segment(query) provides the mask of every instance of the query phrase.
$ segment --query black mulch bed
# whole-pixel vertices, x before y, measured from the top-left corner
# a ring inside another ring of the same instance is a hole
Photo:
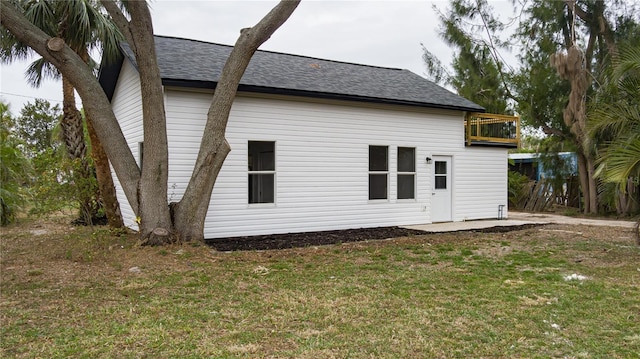
[[[222,238],[206,240],[206,244],[220,251],[259,250],[265,250],[295,248],[371,240],[375,240],[422,235],[437,235],[437,233],[432,233],[404,228],[396,227],[380,227],[376,228],[366,228],[343,230],[296,233],[255,236]],[[534,227],[535,225],[526,225],[522,226],[518,226],[496,227],[473,230],[474,232],[491,233],[497,232],[498,233]]]

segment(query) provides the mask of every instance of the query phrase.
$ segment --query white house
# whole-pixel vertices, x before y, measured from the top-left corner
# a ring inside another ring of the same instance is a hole
[[[296,232],[404,225],[497,218],[501,207],[507,203],[507,144],[482,141],[467,141],[465,123],[468,113],[485,111],[482,107],[456,95],[407,70],[362,65],[259,50],[254,56],[242,80],[231,112],[226,136],[232,148],[215,185],[205,227],[205,238],[214,238]],[[179,201],[191,176],[214,87],[231,47],[223,45],[169,37],[156,37],[156,48],[164,88],[169,149],[169,200]],[[139,77],[132,51],[123,44],[121,61],[101,69],[100,80],[112,103],[113,108],[133,154],[140,160],[143,135]],[[136,229],[135,216],[114,176],[126,225]]]

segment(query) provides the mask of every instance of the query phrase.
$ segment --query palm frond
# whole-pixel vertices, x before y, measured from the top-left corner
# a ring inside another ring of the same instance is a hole
[[[58,30],[59,19],[56,14],[53,1],[41,0],[42,1],[34,0],[25,1],[24,10],[24,15],[28,20],[50,36],[57,36]]]
[[[605,166],[602,172],[602,178],[606,181],[618,183],[624,191],[629,177],[636,177],[640,176],[640,136],[626,142],[618,142],[611,144],[601,156],[599,162]]]
[[[43,58],[39,58],[30,64],[25,72],[25,76],[29,84],[35,87],[39,87],[44,79],[59,79],[61,75],[60,74],[57,68]]]
[[[640,46],[628,46],[621,49],[620,55],[618,60],[615,64],[612,74],[612,77],[617,80],[621,79],[631,74],[636,76],[640,76]]]

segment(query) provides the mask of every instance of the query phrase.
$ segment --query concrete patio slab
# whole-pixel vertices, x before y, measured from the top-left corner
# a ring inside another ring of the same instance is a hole
[[[405,228],[424,231],[430,233],[465,231],[484,229],[498,227],[513,227],[537,224],[559,224],[580,225],[603,226],[608,226],[628,228],[634,228],[635,222],[631,221],[617,220],[609,220],[569,217],[555,214],[516,212],[509,211],[509,219],[499,220],[481,220],[458,222],[452,222],[403,226]]]
[[[561,224],[580,225],[601,226],[605,226],[629,228],[634,228],[636,222],[629,220],[620,220],[598,219],[571,217],[556,214],[544,213],[511,212],[509,212],[509,219],[517,220],[536,221],[545,221],[548,223]]]

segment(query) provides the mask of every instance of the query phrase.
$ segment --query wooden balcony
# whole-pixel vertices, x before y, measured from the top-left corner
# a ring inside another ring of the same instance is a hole
[[[469,113],[465,121],[465,144],[468,146],[491,146],[500,147],[519,148],[521,143],[520,128],[520,116],[515,116],[484,113]]]

